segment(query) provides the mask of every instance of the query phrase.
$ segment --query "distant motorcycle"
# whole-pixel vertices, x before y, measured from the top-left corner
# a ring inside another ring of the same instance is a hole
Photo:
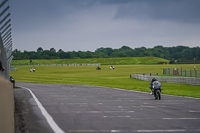
[[[101,68],[99,66],[95,69],[97,70],[101,70]]]
[[[152,93],[153,94],[155,99],[159,99],[160,101],[161,97],[161,86],[162,86],[160,82],[158,81],[154,81],[152,84],[152,86],[151,84],[149,88],[151,89]]]
[[[30,72],[35,72],[35,69],[33,67],[31,70],[30,68]]]
[[[110,66],[110,70],[115,69],[114,66]]]

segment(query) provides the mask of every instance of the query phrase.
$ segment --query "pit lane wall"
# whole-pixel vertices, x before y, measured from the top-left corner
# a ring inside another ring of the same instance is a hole
[[[133,78],[141,80],[150,81],[153,79],[151,78],[155,78],[161,82],[176,83],[187,84],[192,85],[196,85],[200,86],[200,78],[188,77],[169,77],[155,76],[143,74],[130,74],[130,78]]]
[[[12,84],[2,76],[0,74],[0,133],[14,133],[14,98]]]

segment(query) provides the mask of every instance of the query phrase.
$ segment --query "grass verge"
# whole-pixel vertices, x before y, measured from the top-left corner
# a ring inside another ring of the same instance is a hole
[[[73,64],[96,63],[101,63],[103,65],[121,65],[138,64],[158,64],[163,62],[167,63],[170,61],[168,60],[156,57],[124,57],[122,58],[97,58],[79,59],[55,59],[43,60],[45,59],[32,60],[31,64],[30,61],[31,60],[13,60],[11,64],[12,65],[34,65],[41,64]]]
[[[118,88],[130,90],[135,90],[139,91],[150,92],[149,87],[149,82],[130,78],[130,74],[137,73],[162,73],[163,68],[175,68],[182,67],[186,69],[193,68],[193,65],[115,65],[115,70],[110,70],[108,65],[103,65],[101,70],[96,70],[96,66],[35,66],[36,72],[28,72],[31,67],[25,66],[21,66],[17,67],[17,71],[11,72],[11,76],[13,76],[17,82],[21,82],[44,83],[49,83],[68,84],[89,85],[102,86]],[[181,84],[166,83],[162,82],[163,87],[162,93],[166,94],[183,96],[196,97],[200,98],[200,86],[197,86]],[[195,65],[199,68],[200,68],[200,65]]]

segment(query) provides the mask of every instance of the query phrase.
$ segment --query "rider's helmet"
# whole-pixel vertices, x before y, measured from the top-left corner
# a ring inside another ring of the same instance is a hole
[[[154,78],[153,77],[152,82],[157,81],[157,80],[158,79]]]

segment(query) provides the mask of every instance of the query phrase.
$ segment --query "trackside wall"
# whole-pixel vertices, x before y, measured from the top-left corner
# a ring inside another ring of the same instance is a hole
[[[14,98],[12,84],[2,76],[0,74],[0,133],[14,133]]]

